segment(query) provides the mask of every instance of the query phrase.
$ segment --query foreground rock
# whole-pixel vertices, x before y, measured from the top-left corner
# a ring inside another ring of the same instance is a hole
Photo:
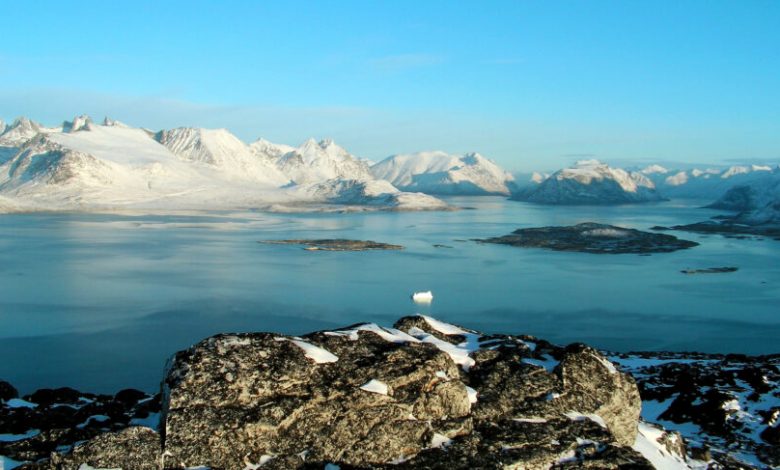
[[[356,251],[379,250],[400,250],[404,248],[403,246],[371,241],[343,239],[289,239],[287,240],[269,240],[258,242],[268,244],[279,244],[304,245],[306,250],[315,251]]]
[[[38,462],[22,468],[228,469],[349,468],[533,469],[560,468],[706,468],[750,468],[776,464],[779,409],[777,358],[664,354],[607,356],[583,344],[560,347],[530,336],[487,335],[422,316],[401,318],[392,329],[368,323],[296,338],[267,333],[217,335],[175,355],[166,369],[162,399],[127,390],[114,397],[89,396],[67,389],[37,392],[20,401],[11,385],[0,383],[3,392],[0,435],[12,432],[19,438],[0,447],[0,454],[19,462]],[[69,422],[54,425],[44,424],[64,402],[73,404],[66,413],[90,414],[87,427]],[[162,412],[158,434],[154,413],[147,413],[145,428],[135,416],[143,406],[155,411],[161,400]],[[640,420],[640,408],[644,417],[687,432],[686,438]],[[84,406],[88,399],[107,415],[98,419]],[[115,414],[104,408],[112,403],[119,408]],[[638,375],[640,387],[625,370]],[[700,428],[702,436],[688,432]],[[87,428],[92,433],[75,435]]]
[[[69,452],[77,442],[83,442],[107,432],[120,430],[133,426],[148,426],[156,428],[159,422],[160,398],[134,389],[123,390],[113,396],[84,393],[69,388],[41,389],[20,399],[15,389],[5,382],[0,381],[0,454],[20,462],[46,459],[53,453]],[[158,449],[161,444],[157,436]]]
[[[647,232],[598,223],[582,223],[573,226],[547,227],[519,229],[506,236],[477,240],[483,243],[501,244],[520,247],[528,247],[543,248],[559,251],[570,251],[600,254],[623,254],[632,253],[637,254],[670,252],[698,246],[698,243],[678,238],[670,235]]]
[[[402,318],[392,330],[366,324],[339,331],[316,333],[297,339],[268,334],[231,335],[213,337],[176,356],[167,372],[163,419],[164,447],[169,464],[181,467],[205,465],[217,468],[239,468],[270,459],[267,465],[280,468],[300,467],[306,462],[328,462],[359,467],[374,467],[398,462],[413,467],[435,461],[459,468],[490,464],[493,468],[550,466],[581,447],[577,437],[602,445],[588,457],[598,461],[605,450],[621,448],[634,443],[640,407],[639,394],[631,377],[618,373],[598,352],[586,347],[540,348],[513,337],[485,338],[478,334],[418,317]],[[645,462],[637,453],[625,448],[621,454],[636,462]],[[518,449],[485,457],[487,451],[514,447]],[[533,362],[556,363],[554,371]],[[546,445],[527,449],[529,444],[538,442]],[[585,416],[599,415],[595,422]],[[486,341],[491,348],[479,348]]]

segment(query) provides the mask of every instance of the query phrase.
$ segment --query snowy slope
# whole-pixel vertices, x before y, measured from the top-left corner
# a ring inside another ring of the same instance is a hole
[[[249,145],[250,151],[257,157],[265,161],[275,165],[278,159],[282,157],[282,156],[295,150],[295,148],[289,145],[273,143],[267,140],[260,138]]]
[[[290,190],[296,195],[295,200],[309,200],[313,202],[323,202],[333,204],[379,206],[396,210],[443,210],[448,208],[447,204],[440,200],[428,194],[404,192],[399,190],[388,182],[380,180],[355,180],[333,179],[322,182],[296,186]]]
[[[257,158],[247,145],[225,129],[176,128],[178,129],[161,131],[155,136],[156,140],[165,146],[182,160],[188,162],[208,165],[233,178],[237,179],[248,180],[271,187],[277,187],[290,182],[277,168],[265,160]]]
[[[143,209],[153,210],[258,208],[263,209],[285,205],[293,210],[300,204],[338,204],[363,205],[373,209],[438,209],[447,207],[442,201],[425,195],[402,193],[387,183],[385,187],[381,182],[332,179],[296,186],[278,170],[273,162],[260,156],[248,146],[225,130],[179,129],[154,133],[144,129],[133,128],[107,118],[101,126],[86,117],[79,117],[58,128],[45,128],[28,120],[19,120],[1,136],[8,145],[0,148],[0,213],[21,210],[88,210]]]
[[[662,200],[651,180],[639,172],[631,172],[621,169],[612,168],[596,160],[588,160],[579,162],[572,167],[563,169],[556,172],[536,186],[527,189],[518,193],[513,199],[544,204],[613,204],[636,203]]]
[[[2,134],[0,134],[0,147],[16,147],[20,146],[40,132],[44,129],[41,125],[30,120],[24,117],[19,117],[14,122],[7,126]]]
[[[780,224],[780,171],[764,173],[763,177],[755,178],[748,183],[736,186],[728,190],[723,196],[713,203],[710,207],[739,211],[740,213],[736,216],[735,221],[749,225],[772,224]]]
[[[373,179],[368,166],[365,162],[357,158],[331,140],[327,139],[318,142],[313,139],[309,139],[297,148],[283,155],[276,160],[276,165],[289,179],[298,184],[303,184],[339,178],[365,181]]]
[[[371,171],[376,178],[388,181],[400,189],[411,191],[418,191],[430,194],[455,194],[470,195],[499,194],[508,195],[514,187],[514,177],[490,160],[477,153],[462,155],[452,155],[439,151],[432,151],[409,154],[394,155],[372,166]]]

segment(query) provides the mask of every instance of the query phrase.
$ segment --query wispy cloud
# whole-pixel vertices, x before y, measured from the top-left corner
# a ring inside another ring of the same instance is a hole
[[[411,53],[409,54],[397,54],[369,60],[368,63],[370,67],[376,70],[387,72],[396,72],[415,68],[428,67],[440,64],[444,62],[443,56],[421,53]]]

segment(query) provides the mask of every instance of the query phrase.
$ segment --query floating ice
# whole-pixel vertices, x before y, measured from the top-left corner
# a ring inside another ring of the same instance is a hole
[[[433,295],[431,291],[422,291],[418,292],[414,292],[412,295],[412,299],[415,303],[426,304],[430,304],[433,299]]]

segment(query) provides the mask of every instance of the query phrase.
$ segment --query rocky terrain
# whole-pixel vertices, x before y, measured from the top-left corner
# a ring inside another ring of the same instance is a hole
[[[139,469],[438,468],[603,468],[750,468],[777,465],[778,380],[778,357],[763,357],[650,354],[606,355],[580,343],[561,347],[531,336],[487,335],[423,316],[402,317],[392,328],[363,324],[296,337],[265,333],[215,335],[175,355],[167,366],[160,395],[154,397],[128,389],[112,397],[83,394],[70,389],[42,390],[20,399],[12,386],[0,381],[0,451],[4,468],[39,469],[74,469],[107,468]],[[646,421],[660,421],[683,434],[667,431]]]
[[[625,254],[629,253],[640,254],[670,252],[695,247],[698,243],[678,238],[670,235],[647,232],[604,224],[590,223],[578,224],[574,226],[546,227],[519,229],[508,235],[492,238],[476,240],[483,243],[501,244],[520,247],[544,248],[559,251],[570,251],[599,254]]]
[[[263,240],[258,243],[274,244],[304,245],[306,250],[315,251],[356,251],[379,250],[400,250],[404,248],[403,246],[371,241],[343,239],[316,239],[312,240],[302,239],[291,239],[289,240]]]
[[[706,460],[714,458],[727,468],[746,468],[745,463],[750,463],[759,468],[778,468],[780,464],[780,355],[763,356],[723,355],[688,353],[655,353],[609,354],[609,359],[636,379],[643,400],[642,419],[652,422],[661,423],[665,428],[679,431],[688,443],[689,452],[696,458]]]

